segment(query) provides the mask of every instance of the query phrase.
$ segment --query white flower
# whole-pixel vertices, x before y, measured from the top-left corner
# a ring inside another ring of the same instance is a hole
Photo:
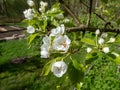
[[[100,34],[100,30],[98,28],[95,33],[97,35],[99,35]]]
[[[104,47],[103,50],[104,53],[109,53],[110,52],[109,47]]]
[[[48,58],[50,56],[50,52],[49,51],[50,47],[49,44],[43,44],[41,47],[41,53],[40,51],[41,57],[42,58]]]
[[[104,39],[102,38],[101,37],[98,41],[98,42],[100,45],[104,43]]]
[[[49,4],[46,2],[40,1],[40,2],[41,7],[45,7]]]
[[[33,19],[34,15],[34,10],[32,9],[28,9],[23,12],[25,17],[25,18],[30,20]]]
[[[27,32],[31,34],[35,32],[35,28],[32,26],[28,26],[27,28]]]
[[[48,58],[50,55],[50,37],[46,36],[43,38],[43,43],[41,47],[41,53],[40,51],[41,57],[42,58]]]
[[[111,37],[109,41],[107,41],[112,43],[115,42],[115,38]]]
[[[31,0],[27,0],[28,5],[32,7],[34,4],[35,3]]]
[[[66,72],[68,67],[67,67],[66,63],[62,61],[58,61],[58,62],[53,63],[51,69],[51,70],[56,77],[62,77],[64,73],[65,75]]]
[[[56,28],[52,29],[51,32],[50,36],[59,36],[63,34],[64,34],[65,28],[64,24],[62,24]]]
[[[51,34],[55,35],[53,36],[58,36],[63,34],[65,30],[65,26],[63,24],[59,26],[55,29],[52,29],[51,32]]]
[[[90,53],[92,50],[93,49],[88,47],[87,49],[87,53]]]
[[[102,33],[101,37],[104,38],[105,38],[109,35],[106,33]]]
[[[65,35],[63,36],[59,36],[54,39],[53,42],[52,48],[55,50],[64,52],[65,54],[67,52],[70,46],[71,40]]]

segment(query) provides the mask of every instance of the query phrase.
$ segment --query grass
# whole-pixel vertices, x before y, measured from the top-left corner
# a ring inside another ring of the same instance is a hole
[[[2,54],[2,56],[0,58],[0,64],[7,62],[7,61],[12,59],[15,58],[25,56],[31,56],[32,54],[32,56],[38,53],[36,52],[33,53],[33,48],[29,48],[31,49],[27,48],[29,47],[26,40],[14,40],[10,41],[4,42],[5,41],[1,42],[0,43]]]

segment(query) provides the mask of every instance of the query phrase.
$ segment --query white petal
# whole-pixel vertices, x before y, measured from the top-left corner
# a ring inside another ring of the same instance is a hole
[[[50,40],[51,42],[50,37],[46,36],[44,37],[43,38],[43,43],[46,44],[50,44]]]
[[[27,28],[27,32],[31,34],[35,32],[35,28],[32,26],[28,26]]]

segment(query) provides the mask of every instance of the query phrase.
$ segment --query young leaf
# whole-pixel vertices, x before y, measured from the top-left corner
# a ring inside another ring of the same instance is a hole
[[[39,33],[34,33],[36,34],[32,34],[28,37],[29,43],[30,45],[31,43],[36,37],[37,35],[38,37]]]
[[[90,45],[95,45],[95,44],[94,40],[87,38],[83,38],[81,41]]]

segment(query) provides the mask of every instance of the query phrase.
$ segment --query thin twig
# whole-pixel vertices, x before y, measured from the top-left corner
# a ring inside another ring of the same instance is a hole
[[[61,5],[63,5],[63,6],[66,10],[71,16],[74,20],[78,27],[79,26],[81,25],[81,23],[77,17],[74,13],[68,6],[68,4],[67,6],[63,0],[59,0],[59,3],[60,1]]]

